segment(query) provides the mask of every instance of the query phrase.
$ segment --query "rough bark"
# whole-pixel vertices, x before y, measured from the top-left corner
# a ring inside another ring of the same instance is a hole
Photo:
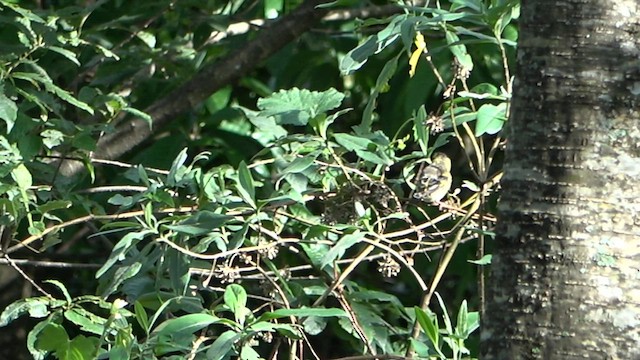
[[[522,0],[518,62],[509,131],[495,252],[492,265],[487,312],[482,327],[482,359],[640,359],[640,200],[638,193],[640,181],[640,9],[637,0]]]

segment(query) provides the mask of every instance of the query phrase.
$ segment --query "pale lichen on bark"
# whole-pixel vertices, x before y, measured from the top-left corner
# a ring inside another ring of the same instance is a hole
[[[621,0],[603,2],[583,0],[530,0],[523,3],[517,72],[503,185],[496,242],[497,249],[493,258],[489,306],[483,328],[483,359],[505,359],[640,358],[640,291],[636,290],[640,268],[640,204],[636,189],[640,186],[640,138],[638,104],[640,73],[640,18],[637,1]]]

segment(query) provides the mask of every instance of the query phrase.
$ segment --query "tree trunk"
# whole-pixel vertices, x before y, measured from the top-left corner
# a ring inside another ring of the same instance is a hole
[[[482,327],[482,359],[563,359],[640,359],[640,29],[640,10],[637,0],[522,0],[517,74],[510,122],[495,252],[492,265],[486,317]]]

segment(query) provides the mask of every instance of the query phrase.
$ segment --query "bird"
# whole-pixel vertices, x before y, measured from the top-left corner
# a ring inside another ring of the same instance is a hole
[[[434,154],[430,164],[422,168],[417,175],[414,184],[416,188],[413,197],[419,200],[435,204],[440,204],[442,199],[447,195],[452,185],[451,164],[451,159],[443,153],[438,152]]]

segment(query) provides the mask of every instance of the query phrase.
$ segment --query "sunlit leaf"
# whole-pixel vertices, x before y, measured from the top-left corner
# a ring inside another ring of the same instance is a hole
[[[78,60],[76,56],[73,52],[63,48],[56,46],[50,46],[46,48],[51,51],[55,52],[63,56],[75,64],[79,66],[80,66],[80,62]]]
[[[13,180],[16,182],[21,189],[26,191],[28,189],[33,185],[33,180],[31,174],[27,168],[24,164],[20,164],[11,172]]]
[[[244,318],[247,300],[247,295],[246,291],[242,286],[235,284],[231,284],[225,289],[224,296],[224,300],[225,304],[229,307],[236,317],[236,321],[240,321]]]
[[[502,103],[498,105],[484,104],[478,109],[477,116],[477,121],[475,131],[475,136],[480,136],[484,134],[495,134],[502,129],[506,120],[506,103]]]
[[[455,33],[451,31],[445,30],[445,34],[448,45],[449,43],[449,48],[457,60],[459,64],[465,68],[470,73],[473,69],[473,61],[471,57],[468,53],[465,45],[461,44],[454,44],[460,41],[459,37]]]
[[[346,250],[359,242],[364,238],[364,234],[359,232],[355,232],[344,236],[329,250],[323,258],[321,264],[321,268],[327,265],[332,263],[334,260],[342,258]]]
[[[255,184],[251,173],[246,164],[242,161],[238,167],[238,191],[243,198],[246,203],[255,208],[256,207],[255,196]]]
[[[487,265],[491,264],[492,256],[491,254],[485,254],[481,259],[477,260],[468,260],[469,263],[472,263],[478,265]]]
[[[14,320],[26,313],[28,313],[32,317],[40,318],[46,316],[49,312],[47,306],[49,301],[39,298],[29,298],[31,299],[20,300],[6,306],[0,315],[0,327],[5,326]]]
[[[8,98],[4,94],[0,94],[0,119],[4,120],[6,124],[7,128],[7,134],[11,131],[13,127],[17,117],[17,107],[14,101]]]
[[[172,334],[177,337],[180,333],[187,334],[191,334],[199,330],[217,322],[221,319],[217,317],[209,314],[200,313],[198,314],[189,314],[167,320],[161,324],[152,332],[153,336],[158,336]]]
[[[303,308],[279,309],[272,312],[265,313],[261,318],[268,319],[273,319],[287,317],[291,316],[300,317],[306,317],[310,316],[321,317],[346,317],[347,315],[342,309],[332,308],[313,308],[301,307]]]
[[[208,350],[206,354],[206,358],[212,360],[221,360],[228,357],[227,356],[231,351],[232,353],[234,343],[240,338],[240,334],[236,333],[236,331],[228,330],[223,333],[219,335]]]
[[[305,125],[313,118],[321,114],[339,107],[345,95],[332,88],[322,92],[310,91],[306,89],[293,88],[289,90],[282,90],[266,98],[259,99],[257,104],[261,115],[266,116],[274,116],[278,124]]]
[[[107,321],[106,319],[98,316],[82,308],[77,307],[64,311],[64,318],[79,326],[81,330],[95,334],[99,335],[103,334],[105,329],[104,326]]]
[[[43,282],[51,284],[55,286],[61,291],[67,302],[67,303],[71,303],[72,301],[71,297],[65,285],[59,281],[55,280],[46,280]]]

